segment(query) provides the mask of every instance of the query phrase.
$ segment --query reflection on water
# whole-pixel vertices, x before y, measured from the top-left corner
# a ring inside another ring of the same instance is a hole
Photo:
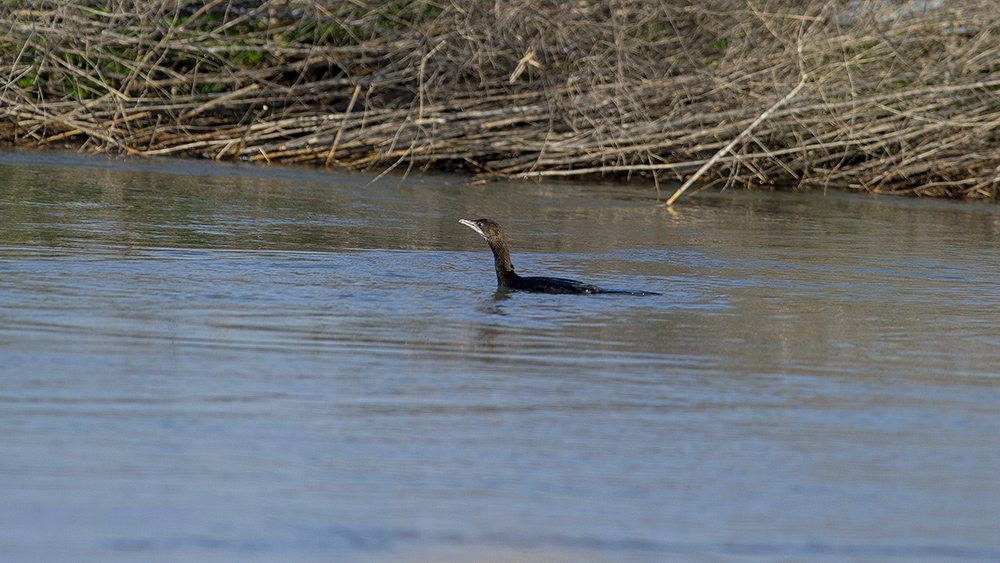
[[[1000,215],[994,207],[833,195],[723,193],[693,197],[672,211],[655,206],[655,191],[635,186],[524,183],[472,186],[455,177],[422,176],[365,186],[368,176],[193,162],[84,159],[60,153],[0,153],[0,475],[0,550],[17,561],[198,560],[499,561],[1000,560],[1000,377],[1000,297],[994,285],[1000,266]],[[520,273],[572,277],[603,286],[659,291],[663,296],[494,294],[493,260],[480,238],[456,221],[468,215],[492,217],[503,223]]]

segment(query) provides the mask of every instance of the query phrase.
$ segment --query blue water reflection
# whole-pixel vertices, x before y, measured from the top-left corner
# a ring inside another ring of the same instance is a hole
[[[422,176],[364,187],[369,177],[318,171],[167,161],[116,161],[46,153],[4,153],[0,183],[0,553],[13,561],[745,561],[1000,560],[1000,352],[1000,295],[994,289],[1000,265],[1000,216],[994,207],[836,195],[724,193],[694,197],[671,211],[655,206],[655,192],[631,185],[465,184],[461,178]],[[494,217],[505,225],[520,273],[570,276],[600,285],[661,291],[663,296],[494,294],[492,259],[481,239],[456,222],[469,215]]]

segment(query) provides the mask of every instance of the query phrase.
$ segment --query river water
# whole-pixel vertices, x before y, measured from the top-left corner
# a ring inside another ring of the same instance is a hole
[[[1000,561],[1000,211],[994,206],[851,195],[728,192],[695,195],[667,210],[650,186],[571,183],[469,183],[454,176],[373,177],[315,170],[166,160],[115,160],[45,152],[0,152],[0,560],[21,562],[158,561],[473,561]],[[661,296],[496,294],[490,251],[458,218],[492,217],[505,227],[519,273],[573,277],[608,288],[657,291]]]

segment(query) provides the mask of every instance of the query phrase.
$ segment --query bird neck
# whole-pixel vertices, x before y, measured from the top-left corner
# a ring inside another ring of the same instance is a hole
[[[518,278],[512,265],[508,249],[503,240],[490,240],[489,244],[494,255],[496,272],[499,286],[505,286],[510,285],[510,282]]]

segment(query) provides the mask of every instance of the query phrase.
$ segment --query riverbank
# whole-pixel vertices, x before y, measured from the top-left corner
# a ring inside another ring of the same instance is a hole
[[[38,1],[29,9],[0,8],[0,72],[5,78],[0,105],[0,141],[29,146],[73,145],[91,151],[337,166],[377,171],[429,168],[469,170],[484,177],[606,176],[684,181],[716,155],[702,181],[718,185],[799,187],[994,200],[1000,195],[1000,30],[991,3],[967,0],[751,3],[729,0],[701,3],[485,1],[339,2],[264,1],[134,2]]]

